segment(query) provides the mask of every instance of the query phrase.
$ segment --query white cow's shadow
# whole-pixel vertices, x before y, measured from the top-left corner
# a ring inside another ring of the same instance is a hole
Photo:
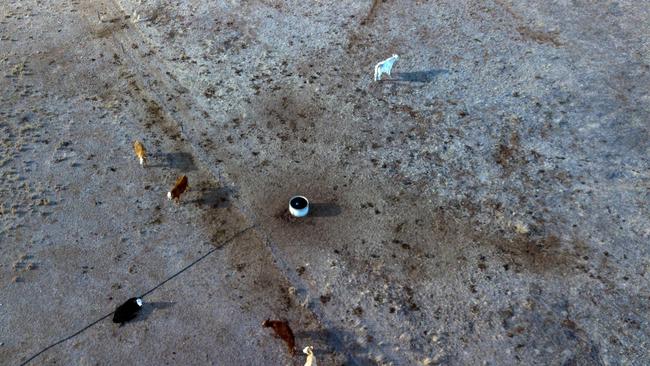
[[[415,82],[428,83],[433,81],[440,75],[449,73],[449,70],[443,69],[433,69],[425,71],[403,72],[394,72],[391,79],[387,79],[384,81],[391,82]]]

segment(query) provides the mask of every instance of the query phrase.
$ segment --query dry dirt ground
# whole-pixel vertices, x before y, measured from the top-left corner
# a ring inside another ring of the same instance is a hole
[[[299,348],[313,344],[319,365],[650,365],[650,4],[644,0],[333,1],[3,0],[0,11],[0,364],[77,365],[303,365],[304,354],[289,355],[283,342],[260,325],[265,318],[289,320]],[[144,294],[145,306],[136,320],[120,327],[106,318],[126,298]],[[305,194],[314,204],[310,217],[294,221],[286,215],[287,200],[294,194]],[[395,53],[401,56],[388,80],[372,82],[373,64]],[[191,188],[178,205],[166,200],[165,194],[180,174],[188,175]],[[137,138],[149,151],[149,166],[140,167],[131,148]]]

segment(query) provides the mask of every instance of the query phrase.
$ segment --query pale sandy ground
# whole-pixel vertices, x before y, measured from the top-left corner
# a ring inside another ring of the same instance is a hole
[[[283,343],[260,325],[265,318],[286,318],[294,330],[299,348],[313,344],[320,365],[446,364],[649,365],[650,175],[650,5],[645,1],[240,1],[7,1],[0,2],[0,364],[93,365],[303,365],[305,355],[289,356]],[[128,297],[145,294],[146,305],[138,319],[121,327],[103,318]],[[288,220],[284,211],[289,196],[303,193],[314,203],[313,216],[299,221]],[[391,81],[372,83],[373,64],[395,53],[401,54]],[[166,192],[181,173],[189,176],[191,188],[179,206],[165,200]],[[134,139],[142,140],[150,153],[149,166],[140,168],[131,150]],[[211,254],[167,282],[163,282],[207,253]]]

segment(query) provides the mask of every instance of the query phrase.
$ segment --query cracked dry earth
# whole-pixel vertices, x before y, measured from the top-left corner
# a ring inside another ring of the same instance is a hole
[[[299,349],[312,344],[319,365],[507,365],[649,365],[650,157],[650,9],[646,1],[337,1],[80,1],[7,0],[0,3],[0,364],[91,365],[136,364],[147,365],[303,365],[306,356],[288,354],[284,343],[260,324],[267,318],[289,320]],[[105,319],[76,334],[128,298],[150,291],[141,315],[121,327]],[[286,216],[287,199],[299,193],[312,201],[312,215],[299,221]],[[389,80],[371,82],[373,64],[395,53],[401,55]],[[191,188],[178,206],[164,197],[181,174],[188,175]],[[131,147],[139,139],[149,151],[149,165],[140,168]],[[173,278],[175,274],[213,249],[210,255]]]

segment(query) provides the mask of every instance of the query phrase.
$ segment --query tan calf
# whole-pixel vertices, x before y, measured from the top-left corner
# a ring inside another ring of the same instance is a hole
[[[147,157],[146,156],[146,150],[142,143],[139,141],[135,141],[133,145],[134,150],[135,154],[139,159],[141,166],[142,164],[143,167],[146,162]]]
[[[306,361],[304,366],[317,366],[317,363],[313,352],[313,348],[312,346],[308,346],[303,349],[303,354],[304,352],[307,356]]]

